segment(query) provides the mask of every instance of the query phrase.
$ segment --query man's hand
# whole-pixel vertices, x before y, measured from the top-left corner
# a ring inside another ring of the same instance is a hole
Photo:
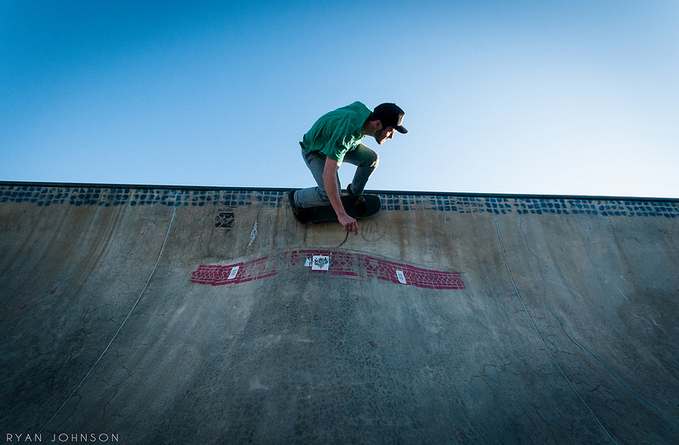
[[[358,224],[356,220],[345,213],[344,215],[338,217],[339,222],[343,225],[344,230],[348,232],[353,232],[356,236],[358,233]]]
[[[345,210],[341,201],[340,196],[341,191],[338,186],[338,179],[337,174],[340,164],[339,162],[327,157],[324,168],[323,179],[327,195],[340,223],[347,232],[354,232],[357,236],[358,232],[358,224],[356,220],[348,215]]]

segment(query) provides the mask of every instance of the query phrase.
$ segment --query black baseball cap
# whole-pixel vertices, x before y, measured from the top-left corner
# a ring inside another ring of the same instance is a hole
[[[376,107],[373,112],[373,116],[382,123],[383,127],[392,127],[402,134],[407,133],[407,129],[401,125],[405,112],[394,103],[383,103]]]

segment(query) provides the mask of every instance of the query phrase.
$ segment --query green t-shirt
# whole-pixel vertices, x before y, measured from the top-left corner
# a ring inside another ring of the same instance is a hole
[[[366,105],[358,101],[330,112],[320,117],[303,137],[301,144],[304,149],[311,151],[317,151],[341,163],[347,151],[356,147],[364,137],[361,133],[362,127],[372,112]]]

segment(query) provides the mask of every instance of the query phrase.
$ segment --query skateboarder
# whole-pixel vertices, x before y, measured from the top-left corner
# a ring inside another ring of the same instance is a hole
[[[368,180],[377,167],[379,158],[376,152],[361,143],[364,136],[372,136],[380,146],[385,141],[392,138],[396,131],[404,134],[408,131],[402,126],[403,110],[394,103],[382,103],[372,111],[365,105],[358,101],[328,113],[317,120],[300,142],[302,155],[318,186],[290,192],[289,198],[294,213],[300,208],[331,205],[344,229],[350,232],[358,233],[358,225],[356,220],[347,214],[340,200],[341,192],[338,170],[343,161],[357,166],[352,182],[347,187],[348,194],[357,198],[357,208],[361,205],[361,196]]]

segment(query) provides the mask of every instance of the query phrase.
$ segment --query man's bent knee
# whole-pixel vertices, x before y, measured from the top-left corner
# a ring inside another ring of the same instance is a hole
[[[356,164],[358,167],[376,169],[379,163],[379,156],[376,152],[372,152],[371,154],[362,158],[360,163]]]

